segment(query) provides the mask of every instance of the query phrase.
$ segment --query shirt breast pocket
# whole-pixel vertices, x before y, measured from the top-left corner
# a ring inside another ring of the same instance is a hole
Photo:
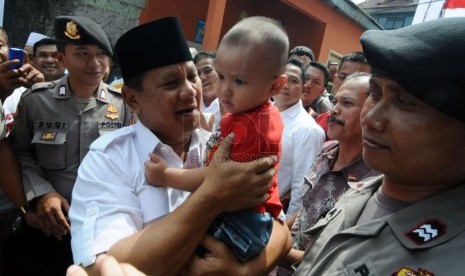
[[[36,156],[38,164],[42,167],[46,169],[64,169],[66,166],[66,143],[67,132],[40,131],[35,130],[33,139],[31,143],[35,146],[36,152]]]

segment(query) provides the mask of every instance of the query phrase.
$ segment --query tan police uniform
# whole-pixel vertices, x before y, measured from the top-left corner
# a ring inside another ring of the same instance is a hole
[[[130,112],[123,100],[121,93],[110,89],[105,83],[101,82],[94,95],[89,99],[87,103],[74,97],[68,85],[68,77],[67,76],[55,82],[47,82],[35,84],[30,90],[26,91],[19,103],[17,115],[10,135],[11,140],[21,164],[23,184],[28,201],[50,192],[56,191],[63,196],[70,202],[72,189],[76,178],[79,165],[88,151],[91,143],[100,136],[110,131],[129,125],[130,119]]]
[[[313,275],[317,276],[346,275],[420,275],[424,276],[433,275],[464,275],[465,266],[456,266],[462,262],[465,255],[465,205],[463,201],[465,194],[465,184],[404,208],[397,212],[360,225],[355,225],[367,202],[381,184],[382,177],[374,180],[373,186],[365,190],[351,190],[343,196],[326,217],[320,220],[308,232],[315,238],[310,243],[305,253],[303,261],[294,275]]]

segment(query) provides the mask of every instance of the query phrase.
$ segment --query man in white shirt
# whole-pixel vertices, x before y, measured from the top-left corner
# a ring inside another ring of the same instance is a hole
[[[300,208],[301,193],[304,177],[308,172],[325,139],[324,131],[302,107],[301,96],[302,87],[305,82],[305,73],[302,67],[302,63],[296,59],[290,59],[287,65],[285,74],[288,76],[288,82],[275,98],[275,105],[280,111],[284,126],[282,141],[282,153],[278,175],[278,185],[281,199],[283,202],[287,218],[292,217]]]
[[[145,179],[144,162],[149,161],[149,153],[154,152],[172,167],[179,168],[197,167],[201,165],[207,133],[198,129],[199,106],[201,94],[201,82],[178,20],[172,16],[135,27],[124,34],[117,42],[115,47],[124,79],[122,90],[125,100],[139,119],[137,124],[105,135],[94,142],[80,167],[77,180],[74,187],[70,212],[73,256],[75,264],[82,264],[91,275],[97,273],[97,267],[93,265],[97,255],[107,252],[121,262],[127,262],[149,275],[178,275],[190,260],[205,263],[204,258],[193,255],[200,243],[209,251],[205,258],[216,266],[209,265],[199,274],[238,274],[239,269],[249,275],[263,274],[272,269],[273,264],[288,251],[289,234],[286,225],[278,221],[273,221],[273,230],[270,241],[264,251],[252,261],[240,265],[230,252],[226,252],[223,243],[205,235],[211,223],[220,213],[248,208],[265,202],[274,170],[270,168],[277,159],[270,157],[247,163],[211,163],[206,178],[201,186],[187,198],[188,193],[169,188],[151,186]],[[220,160],[227,160],[223,144],[217,152]],[[233,142],[230,137],[224,140],[225,146]],[[195,269],[200,266],[192,263],[188,269]]]

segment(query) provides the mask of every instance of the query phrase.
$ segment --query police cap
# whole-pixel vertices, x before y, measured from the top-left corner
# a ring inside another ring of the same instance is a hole
[[[83,44],[98,44],[111,58],[113,55],[113,50],[111,46],[110,42],[107,36],[101,27],[95,22],[87,18],[78,16],[59,16],[55,18],[54,27],[55,38],[59,41],[67,43],[80,45]]]
[[[147,71],[156,68],[178,63],[192,60],[192,56],[190,52],[180,24],[177,18],[173,17],[166,17],[136,27],[128,31],[120,37],[116,43],[115,47],[123,78],[126,80],[138,76]]]
[[[463,67],[465,60],[465,18],[450,18],[434,20],[394,30],[368,30],[361,37],[361,44],[368,61],[373,68],[373,73],[388,76],[397,82],[414,96],[443,113],[465,122],[465,71]]]

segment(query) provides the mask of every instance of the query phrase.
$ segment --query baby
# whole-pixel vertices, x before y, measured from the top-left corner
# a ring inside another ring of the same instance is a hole
[[[244,19],[239,22],[228,31],[220,42],[215,62],[215,66],[219,79],[217,95],[226,112],[220,123],[220,133],[213,134],[207,146],[210,151],[206,154],[207,159],[211,158],[221,140],[229,134],[234,133],[234,142],[230,156],[233,161],[242,162],[250,161],[264,156],[273,155],[280,157],[283,126],[279,111],[270,101],[270,97],[276,95],[286,83],[287,79],[285,72],[289,43],[287,35],[277,22],[269,18],[256,16]],[[273,218],[277,218],[282,212],[282,205],[279,199],[276,176],[275,175],[269,194],[269,198],[264,204],[253,209],[223,214],[217,218],[210,228],[210,232],[217,238],[230,246],[239,261],[244,262],[260,253],[266,245],[271,234]],[[157,186],[166,186],[181,190],[193,191],[201,184],[205,174],[205,168],[189,169],[185,170],[181,169],[168,168],[165,162],[151,153],[150,161],[146,162],[146,177],[148,182]]]

